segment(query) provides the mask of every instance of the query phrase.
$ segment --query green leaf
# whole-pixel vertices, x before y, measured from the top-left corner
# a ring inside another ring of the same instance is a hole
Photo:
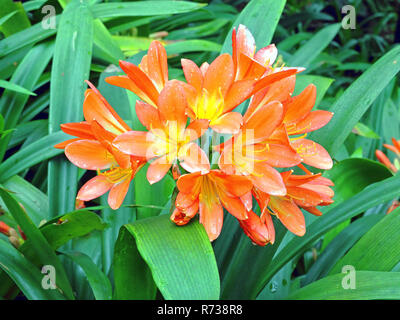
[[[124,55],[120,48],[108,30],[100,20],[96,19],[94,22],[94,39],[93,37],[94,44],[93,53],[94,57],[100,58],[101,60],[118,65],[118,61],[124,59]]]
[[[62,15],[59,23],[51,74],[50,99],[49,122],[49,133],[53,133],[59,130],[60,124],[68,122],[79,122],[82,118],[82,106],[84,97],[85,85],[84,80],[89,78],[93,37],[93,18],[86,1],[73,0],[68,4]],[[62,156],[49,162],[48,171],[48,193],[50,200],[50,212],[53,216],[72,211],[74,207],[77,185],[77,168],[71,164]]]
[[[30,22],[26,13],[21,3],[22,2],[15,2],[11,0],[3,0],[0,9],[0,17],[8,18],[1,21],[0,26],[0,31],[7,37],[17,32],[25,29],[30,27]]]
[[[140,220],[125,226],[126,230],[134,237],[138,251],[150,270],[155,283],[165,299],[218,299],[220,287],[218,271],[212,247],[203,226],[198,221],[194,221],[182,227],[177,226],[170,221],[168,215],[161,216]],[[135,270],[118,270],[130,273],[133,278]],[[135,279],[134,284],[145,279],[138,278],[143,271]],[[117,286],[131,286],[129,282],[121,283]],[[130,245],[131,250],[135,250],[135,245]],[[114,270],[117,272],[117,265]]]
[[[342,25],[338,23],[329,25],[318,32],[290,57],[287,62],[289,66],[296,67],[308,67],[313,60],[329,45],[338,32],[341,26]]]
[[[42,43],[29,51],[18,66],[11,79],[11,82],[20,86],[28,90],[32,90],[36,84],[47,65],[53,53],[53,45],[50,43]],[[29,97],[28,95],[8,90],[5,90],[0,101],[0,112],[3,116],[5,121],[5,130],[14,129],[17,124],[23,109]],[[8,145],[11,136],[9,135],[6,137],[2,137],[0,143],[0,159],[2,159]],[[31,62],[35,60],[35,64]]]
[[[346,255],[339,261],[336,264],[330,273],[331,274],[339,273],[344,265],[350,265],[354,266],[356,270],[383,271],[391,271],[396,264],[400,261],[400,235],[399,231],[400,225],[400,209],[396,209],[396,210],[387,215],[364,235]]]
[[[400,176],[395,176],[373,184],[372,184],[359,193],[328,211],[321,217],[315,220],[307,229],[306,234],[302,237],[296,237],[289,242],[274,258],[269,267],[263,274],[263,281],[260,281],[259,286],[254,289],[256,295],[279,269],[282,267],[296,255],[306,250],[307,246],[311,244],[329,230],[346,220],[351,218],[362,212],[379,204],[394,199],[400,195]]]
[[[143,259],[138,250],[135,239],[126,227],[122,227],[115,245],[114,254],[114,278],[115,288],[114,299],[121,300],[133,300],[137,299],[142,300],[153,300],[156,296],[157,288],[153,280],[151,271]]]
[[[352,132],[356,134],[367,138],[374,139],[380,139],[380,136],[372,130],[372,129],[360,122],[358,122],[353,129],[353,131]]]
[[[346,159],[335,164],[331,170],[325,172],[325,176],[333,181],[335,185],[333,189],[335,193],[333,200],[335,202],[328,207],[330,209],[355,195],[371,184],[382,180],[392,176],[391,172],[384,166],[378,162],[365,159],[354,158],[352,159]],[[327,246],[332,239],[350,223],[350,219],[349,219],[334,228],[325,234],[322,247],[322,251]]]
[[[336,233],[336,237],[328,244],[316,261],[309,270],[302,283],[304,286],[325,276],[329,273],[336,263],[357,241],[383,217],[382,215],[369,215],[356,220],[345,228],[340,233]]]
[[[0,57],[7,56],[5,55],[14,54],[18,50],[26,46],[31,45],[48,38],[56,33],[56,29],[43,29],[42,23],[40,22],[26,29],[12,35],[0,41]],[[40,61],[38,60],[30,60],[33,61]]]
[[[69,136],[64,133],[60,131],[55,133],[51,134],[40,139],[19,151],[5,160],[0,166],[0,182],[4,182],[11,177],[30,167],[43,161],[51,158],[59,154],[63,153],[63,150],[54,148],[54,145],[63,141],[67,140]]]
[[[28,299],[33,300],[59,300],[66,299],[56,290],[46,290],[42,288],[41,284],[44,276],[34,265],[24,258],[22,254],[10,244],[5,241],[0,239],[0,268],[6,272]]]
[[[342,285],[342,281],[345,281],[346,274],[338,274],[324,278],[305,287],[295,292],[289,296],[289,299],[314,300],[367,300],[400,299],[400,287],[398,284],[400,281],[400,273],[396,272],[383,272],[361,271],[356,271],[354,275],[355,277],[356,289],[344,289]]]
[[[127,16],[147,16],[162,15],[182,13],[199,9],[205,6],[204,4],[185,1],[175,1],[171,2],[161,1],[136,1],[132,3],[123,2],[95,4],[92,8],[93,15],[97,18],[103,18]]]
[[[400,46],[397,46],[384,55],[356,80],[351,85],[340,97],[329,110],[335,113],[333,117],[327,125],[316,132],[311,134],[312,139],[323,145],[328,152],[334,155],[339,149],[356,124],[372,103],[395,75],[400,71]]]
[[[237,27],[241,24],[245,25],[252,33],[256,41],[257,48],[260,49],[270,43],[287,0],[251,0],[242,11],[232,26]],[[231,52],[232,41],[230,32],[224,43],[221,51],[222,53]]]
[[[16,198],[30,214],[30,217],[37,226],[43,219],[48,219],[49,215],[49,204],[48,197],[43,192],[38,189],[33,185],[21,177],[17,175],[15,175],[3,183],[2,186],[13,193]]]
[[[32,244],[32,247],[41,265],[52,265],[57,271],[56,283],[59,290],[70,299],[75,299],[69,282],[64,269],[55,253],[41,232],[36,227],[30,219],[25,211],[21,207],[15,198],[3,189],[0,189],[0,196],[3,200],[8,210],[13,216],[17,224],[21,227],[27,238],[29,238]]]
[[[78,252],[63,252],[63,254],[72,260],[78,265],[82,268],[93,291],[96,300],[112,300],[112,288],[111,284],[109,280],[106,276],[88,256],[82,253]]]

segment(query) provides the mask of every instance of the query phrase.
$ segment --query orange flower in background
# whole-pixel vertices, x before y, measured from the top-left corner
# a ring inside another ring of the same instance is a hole
[[[148,132],[134,131],[130,131],[120,135],[114,140],[113,145],[122,152],[134,156],[146,158],[148,160],[156,159],[150,164],[147,174],[148,181],[152,184],[161,180],[178,158],[181,162],[181,166],[187,170],[204,171],[207,166],[206,162],[207,156],[201,148],[196,144],[190,142],[200,137],[208,125],[208,121],[194,121],[186,128],[187,117],[186,112],[187,104],[184,93],[179,81],[173,80],[167,83],[165,87],[161,92],[157,103],[158,109],[142,102],[136,103],[136,111],[139,119],[144,126],[149,130]]]
[[[172,221],[179,225],[184,225],[199,212],[200,218],[200,223],[202,223],[211,241],[215,240],[220,234],[223,222],[223,208],[239,220],[243,220],[248,218],[248,212],[240,197],[248,193],[252,188],[252,184],[246,177],[235,175],[228,175],[219,170],[211,170],[204,174],[197,172],[183,175],[178,179],[177,184],[179,192],[175,201],[176,209],[171,217]]]
[[[157,106],[158,97],[168,80],[168,67],[166,50],[160,42],[155,40],[151,43],[147,54],[142,59],[139,67],[131,63],[120,60],[120,68],[126,73],[126,76],[112,76],[104,79],[110,84],[127,89],[135,93],[144,101],[154,106]]]
[[[268,224],[270,229],[273,229],[272,220],[269,214],[274,214],[285,226],[288,230],[299,236],[303,236],[306,230],[304,217],[300,207],[311,213],[318,216],[323,215],[315,206],[325,206],[333,203],[332,197],[334,196],[334,191],[329,187],[333,185],[332,181],[318,174],[313,174],[308,171],[306,175],[293,175],[291,171],[281,173],[288,193],[284,196],[275,196],[267,194],[256,188],[253,189],[253,194],[259,205],[262,212],[261,219],[264,223]]]
[[[70,123],[61,125],[61,129],[65,132],[79,138],[68,140],[55,146],[57,148],[63,148],[68,159],[75,165],[83,169],[92,170],[96,170],[98,174],[82,186],[77,196],[77,200],[85,201],[89,201],[98,197],[109,191],[108,203],[112,209],[116,209],[120,207],[128,190],[130,182],[138,170],[144,163],[144,159],[136,157],[132,157],[121,152],[116,148],[112,146],[112,142],[118,135],[131,129],[118,115],[96,88],[89,81],[88,83],[91,88],[86,91],[83,106],[83,112],[86,121],[78,123]]]
[[[391,171],[395,174],[398,170],[398,160],[400,157],[400,141],[399,141],[392,137],[392,141],[393,145],[386,144],[382,145],[389,150],[395,153],[397,157],[394,164],[389,160],[389,159],[382,151],[378,150],[375,152],[377,159]]]
[[[11,227],[2,221],[0,221],[0,233],[4,234],[4,235],[8,236],[10,235],[9,231],[10,232]]]

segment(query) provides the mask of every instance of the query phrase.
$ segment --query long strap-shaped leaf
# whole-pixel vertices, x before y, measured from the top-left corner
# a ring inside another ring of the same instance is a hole
[[[387,53],[375,63],[354,82],[341,96],[329,110],[335,113],[332,119],[325,127],[312,134],[311,137],[323,146],[333,155],[337,152],[358,121],[368,109],[372,103],[395,75],[400,71],[400,46],[397,46]]]
[[[92,10],[93,14],[96,18],[121,17],[122,16],[145,16],[164,15],[182,13],[199,9],[204,6],[204,4],[187,1],[175,1],[171,2],[159,1],[135,1],[137,2],[129,3],[125,2],[97,4],[93,6]]]
[[[168,214],[140,220],[134,223],[126,225],[121,229],[121,233],[116,245],[114,260],[114,270],[116,299],[150,299],[155,297],[155,283],[165,299],[218,299],[220,288],[219,275],[213,251],[209,240],[203,226],[197,221],[193,221],[184,227],[178,227],[170,221]]]
[[[391,271],[396,264],[400,261],[400,208],[399,208],[389,214],[366,233],[344,257],[339,261],[336,264],[330,273],[333,274],[341,272],[342,267],[346,265],[353,265],[356,270],[383,271]]]
[[[50,94],[49,127],[49,134],[58,131],[61,123],[72,122],[79,122],[82,118],[82,108],[85,86],[84,80],[88,79],[90,66],[93,40],[93,18],[88,7],[87,1],[74,0],[68,4],[61,17],[58,30],[52,67]],[[48,182],[48,193],[50,201],[50,212],[53,216],[73,210],[74,206],[77,184],[77,168],[62,158],[49,161]]]
[[[400,195],[400,176],[395,176],[371,185],[356,195],[330,210],[308,227],[306,234],[302,237],[297,237],[290,241],[278,254],[272,261],[269,269],[264,271],[263,280],[259,282],[259,287],[254,289],[254,295],[256,295],[278,270],[282,267],[295,256],[305,250],[307,246],[316,240],[329,230],[344,221],[355,216],[360,213],[379,204],[393,199]]]
[[[355,271],[352,275],[344,273],[327,277],[311,284],[293,293],[288,299],[313,300],[357,300],[400,299],[400,272],[384,272],[362,271]],[[353,275],[355,288],[348,288],[347,283]]]
[[[33,300],[59,300],[66,299],[56,290],[45,290],[41,285],[43,277],[44,276],[34,265],[24,258],[24,256],[8,243],[3,240],[0,240],[0,268],[6,272],[28,299]]]
[[[3,189],[0,189],[0,195],[9,211],[13,216],[15,220],[24,232],[26,236],[32,244],[32,247],[38,259],[42,265],[52,265],[56,270],[56,284],[63,294],[70,299],[75,299],[69,282],[64,269],[58,258],[46,239],[33,223],[25,212],[13,196]]]

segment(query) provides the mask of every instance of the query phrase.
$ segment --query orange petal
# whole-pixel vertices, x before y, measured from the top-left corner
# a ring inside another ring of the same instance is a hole
[[[168,71],[167,56],[166,51],[163,45],[158,41],[152,41],[149,48],[147,56],[147,64],[148,74],[155,84],[158,90],[161,91],[168,80]]]
[[[297,96],[295,96],[287,106],[284,122],[286,123],[295,122],[300,120],[304,118],[312,109],[315,103],[316,97],[316,88],[314,84],[310,84]]]
[[[283,145],[273,144],[269,144],[267,150],[262,153],[262,156],[270,166],[277,167],[292,167],[298,165],[301,161],[301,157],[291,148],[287,146]]]
[[[318,144],[313,141],[306,139],[297,139],[299,140],[292,141],[291,144],[296,150],[302,158],[303,162],[314,167],[327,170],[332,168],[333,162],[329,154],[322,146]]]
[[[225,96],[224,103],[224,107],[223,111],[228,112],[232,110],[249,98],[252,94],[254,89],[255,81],[253,80],[242,80],[238,81],[235,81],[229,89]]]
[[[181,175],[177,181],[177,187],[180,192],[191,194],[196,198],[197,198],[200,189],[200,185],[202,177],[200,172],[196,172],[194,173]]]
[[[242,124],[242,116],[240,113],[236,112],[230,112],[223,115],[217,119],[211,122],[210,125],[211,128],[218,133],[223,134],[234,134],[238,133]]]
[[[282,122],[284,114],[283,113],[283,107],[281,103],[277,101],[274,101],[266,105],[260,106],[248,119],[241,130],[244,132],[247,130],[252,130],[253,139],[249,139],[246,133],[246,144],[257,142],[264,140],[269,137]]]
[[[240,226],[248,237],[255,243],[260,246],[264,246],[271,242],[271,235],[267,227],[261,220],[259,216],[252,211],[248,212],[248,219],[244,220],[239,220]]]
[[[257,108],[260,104],[261,105],[267,104],[272,101],[279,101],[283,102],[289,99],[295,88],[296,77],[297,76],[293,75],[278,81],[270,85],[264,89],[256,93],[252,98],[249,106],[244,116],[245,122]]]
[[[288,70],[281,71],[274,73],[270,74],[258,80],[255,86],[254,93],[255,93],[278,81],[298,73],[298,69],[290,69]]]
[[[236,79],[239,80],[256,80],[260,78],[265,72],[268,69],[262,64],[248,56],[241,53],[240,52],[237,68]]]
[[[164,88],[161,92],[159,96],[158,103],[159,111],[162,118],[169,121],[176,121],[179,126],[186,125],[187,116],[185,112],[187,107],[187,102],[184,89],[181,85],[181,82],[177,80],[171,80],[166,84]]]
[[[116,164],[115,160],[113,156],[100,142],[92,140],[80,140],[71,143],[67,145],[65,149],[65,153],[68,159],[75,165],[83,169],[94,170],[102,170],[110,167],[111,165]]]
[[[131,63],[124,61],[120,60],[119,64],[121,68],[126,74],[133,83],[134,85],[133,90],[136,86],[140,91],[134,92],[140,97],[141,93],[143,93],[155,104],[157,103],[159,92],[154,85],[147,75],[138,67]]]
[[[95,177],[86,182],[81,188],[78,193],[77,198],[78,200],[89,201],[99,197],[107,192],[113,185],[112,183],[108,181],[106,177],[102,175],[99,175]]]
[[[248,218],[247,211],[244,205],[240,199],[241,198],[234,197],[230,197],[224,192],[219,192],[218,194],[221,202],[224,208],[231,214],[236,218],[239,220],[244,220]]]
[[[297,187],[287,187],[287,192],[289,196],[293,198],[296,204],[303,207],[316,206],[322,203],[324,201],[323,200],[320,195],[316,192],[305,188]]]
[[[182,68],[187,82],[194,87],[197,91],[197,92],[201,92],[203,85],[203,77],[202,73],[200,69],[193,61],[186,59],[181,59]]]
[[[183,140],[189,139],[187,140],[191,141],[195,140],[201,137],[207,130],[209,126],[209,120],[205,119],[198,119],[193,121],[187,126],[187,127],[185,131]]]
[[[199,221],[204,227],[207,233],[210,240],[211,241],[215,240],[219,235],[221,231],[223,223],[223,209],[221,205],[216,197],[214,197],[211,202],[207,203],[206,201],[200,201],[199,206],[199,211],[200,217]]]
[[[225,96],[233,81],[234,75],[234,68],[232,59],[229,54],[222,54],[213,61],[209,66],[204,77],[204,87],[211,95],[221,89],[222,96]]]
[[[156,155],[155,151],[154,142],[154,137],[148,132],[134,131],[130,131],[116,137],[112,144],[121,151],[126,153],[132,155],[139,157],[143,157],[147,159],[151,159]]]
[[[180,165],[187,171],[192,173],[199,171],[203,174],[209,173],[210,169],[210,165],[208,157],[204,151],[195,143],[190,143],[180,148],[179,153],[179,160],[181,161]]]
[[[322,212],[316,208],[314,207],[304,207],[304,211],[305,210],[314,215],[318,216],[322,216]]]
[[[268,232],[270,239],[270,243],[273,244],[274,244],[275,240],[275,230],[273,222],[271,215],[268,210],[265,210],[261,215],[260,217],[262,222],[264,223],[268,231]]]
[[[281,176],[276,170],[264,162],[260,163],[254,163],[254,174],[249,177],[255,186],[262,191],[267,193],[271,195],[275,195],[284,196],[286,193],[286,189]]]
[[[175,203],[176,207],[181,210],[182,210],[191,206],[197,199],[197,197],[196,197],[191,194],[180,192],[179,192],[176,198]]]
[[[83,110],[84,116],[86,121],[91,122],[95,120],[105,129],[115,134],[120,134],[127,131],[126,127],[119,122],[114,116],[114,115],[110,110],[104,103],[102,99],[92,90],[87,90],[84,101],[83,106]]]
[[[91,124],[88,122],[80,122],[78,123],[69,123],[61,124],[60,126],[62,131],[70,135],[78,137],[84,139],[95,139],[93,134],[91,130]]]
[[[137,99],[135,108],[136,110],[136,114],[140,122],[149,130],[153,129],[153,128],[157,129],[162,128],[162,124],[160,119],[159,112],[155,107],[139,100],[138,101]]]
[[[275,61],[277,57],[278,53],[278,51],[275,45],[271,44],[261,49],[255,54],[254,59],[258,61],[260,64],[265,65],[272,65]]]
[[[236,33],[236,30],[233,31],[232,36],[233,38],[235,35],[235,39],[231,39],[233,40],[233,48],[238,56],[240,52],[241,53],[250,57],[253,57],[256,49],[255,39],[247,27],[241,24],[240,24]]]
[[[252,184],[250,180],[246,176],[232,175],[228,175],[218,170],[212,170],[212,174],[216,180],[219,187],[225,191],[229,192],[230,195],[238,197],[244,196],[246,194],[252,189]]]
[[[328,111],[321,110],[317,110],[311,112],[304,118],[296,123],[295,124],[294,129],[291,130],[296,132],[294,133],[290,133],[289,131],[289,135],[292,134],[301,134],[311,132],[319,129],[326,125],[331,119],[333,115],[333,113]],[[294,127],[289,124],[288,124],[287,128],[291,128]]]
[[[300,209],[295,205],[293,201],[289,200],[279,197],[271,197],[270,205],[274,212],[287,229],[293,233],[299,236],[304,236],[306,229],[304,216]]]
[[[131,179],[128,178],[119,183],[114,185],[111,189],[108,198],[108,203],[110,207],[114,210],[116,210],[122,205],[123,201],[124,200],[129,188]]]
[[[252,210],[252,203],[253,199],[251,191],[248,192],[242,196],[240,198],[246,209],[248,211]]]
[[[157,105],[158,93],[153,93],[157,96],[155,97],[149,97],[146,92],[139,88],[129,77],[125,76],[112,76],[110,77],[104,78],[106,82],[112,85],[127,89],[133,92],[146,102],[154,106],[156,106]]]
[[[66,141],[59,143],[55,145],[54,144],[54,148],[61,149],[65,149],[65,147],[71,143],[76,141],[80,141],[82,139],[80,138],[76,138],[74,139],[66,140]]]
[[[154,161],[150,164],[147,173],[147,178],[150,184],[153,184],[159,181],[166,175],[170,168],[171,168],[172,164],[167,161],[167,156],[162,156]]]

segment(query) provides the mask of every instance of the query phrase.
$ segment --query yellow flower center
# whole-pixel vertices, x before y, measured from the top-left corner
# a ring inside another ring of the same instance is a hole
[[[102,175],[106,177],[107,181],[114,184],[118,183],[128,178],[132,175],[132,169],[130,168],[122,168],[118,166],[116,167],[112,167],[108,170],[103,172],[98,171],[98,175]]]

